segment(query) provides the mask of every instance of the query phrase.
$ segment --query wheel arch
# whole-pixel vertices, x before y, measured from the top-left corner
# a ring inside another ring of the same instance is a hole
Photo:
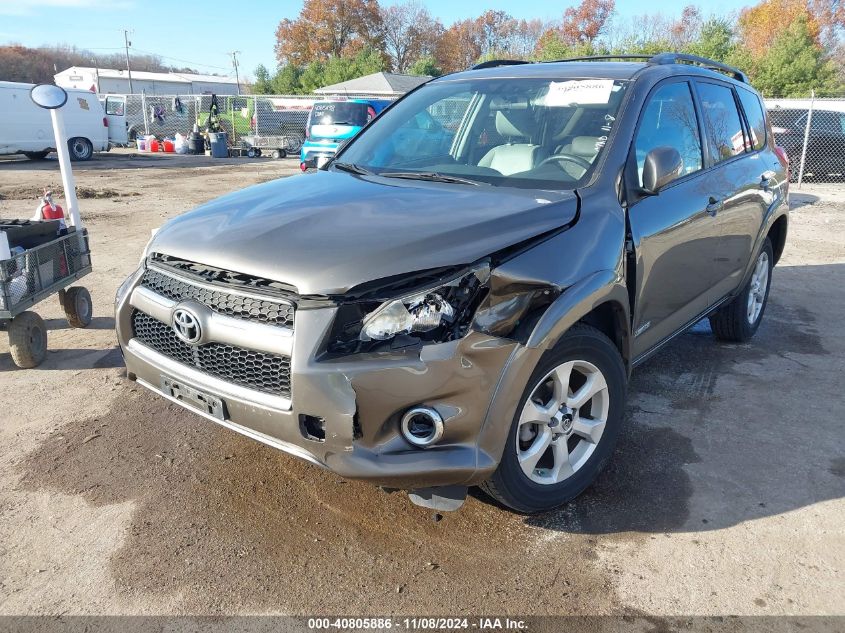
[[[777,264],[784,250],[788,227],[788,216],[785,213],[776,219],[772,224],[767,234],[772,244],[774,259],[773,264]]]
[[[607,336],[616,346],[623,360],[626,370],[630,370],[631,361],[629,296],[622,277],[615,271],[607,270],[596,272],[565,290],[548,308],[537,323],[527,342],[527,347],[552,348],[569,329],[577,323],[583,323],[593,326]]]

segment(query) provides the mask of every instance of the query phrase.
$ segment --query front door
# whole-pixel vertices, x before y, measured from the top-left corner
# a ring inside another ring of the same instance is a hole
[[[703,170],[704,164],[699,120],[689,83],[683,80],[659,84],[650,96],[639,123],[630,160],[635,163],[640,187],[645,156],[655,147],[668,146],[677,149],[684,161],[681,176],[653,195],[635,200],[628,212],[636,265],[636,298],[633,315],[634,357],[639,356],[687,324],[706,309],[708,296],[714,283],[713,266],[719,239],[718,227],[712,212],[709,173]]]

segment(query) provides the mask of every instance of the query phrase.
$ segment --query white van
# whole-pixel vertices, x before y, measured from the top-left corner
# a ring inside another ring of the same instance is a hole
[[[33,84],[0,81],[0,155],[21,153],[32,159],[42,159],[51,151],[55,150],[55,140],[49,111],[38,107],[31,101],[29,93]],[[120,116],[107,116],[103,106],[94,93],[72,89],[68,91],[68,100],[62,111],[66,129],[70,154],[73,160],[89,160],[95,151],[108,150],[110,139],[113,144],[126,143],[125,108],[112,108],[121,112]],[[110,138],[110,128],[114,124],[115,139]]]

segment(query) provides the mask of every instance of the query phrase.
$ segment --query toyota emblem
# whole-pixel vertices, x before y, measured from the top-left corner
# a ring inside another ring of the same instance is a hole
[[[172,319],[172,328],[177,337],[186,343],[190,344],[194,344],[198,343],[202,336],[202,332],[199,320],[194,313],[184,308],[179,308],[174,311]]]

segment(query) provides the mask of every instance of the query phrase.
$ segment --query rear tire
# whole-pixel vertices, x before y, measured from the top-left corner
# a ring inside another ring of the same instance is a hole
[[[68,140],[68,145],[71,160],[78,161],[86,161],[91,159],[93,155],[93,145],[88,139],[80,137],[75,137]]]
[[[624,412],[627,382],[625,367],[618,349],[604,334],[590,326],[578,324],[569,330],[552,350],[545,354],[529,379],[513,421],[499,466],[489,480],[480,487],[504,505],[518,512],[530,514],[551,510],[575,498],[593,482],[608,461],[620,432]]]
[[[25,369],[37,367],[45,359],[47,350],[47,329],[41,317],[36,312],[26,311],[16,316],[8,326],[8,335],[11,355],[14,363],[19,367]]]
[[[717,339],[732,342],[747,342],[757,330],[763,318],[771,284],[774,257],[771,240],[767,237],[754,265],[751,277],[741,292],[732,301],[709,316],[710,327]]]
[[[33,160],[42,160],[46,158],[50,151],[39,151],[37,152],[24,152],[24,154],[28,159]]]
[[[84,328],[91,324],[92,318],[92,302],[90,294],[85,287],[77,286],[66,290],[63,297],[62,306],[67,320],[70,326],[74,328]]]

